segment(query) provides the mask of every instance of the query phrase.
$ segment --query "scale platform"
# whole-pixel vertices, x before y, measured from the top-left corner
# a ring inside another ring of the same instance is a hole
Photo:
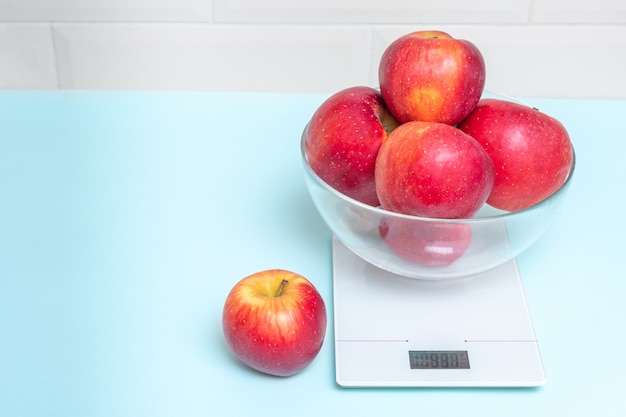
[[[522,283],[516,261],[512,260],[485,274],[461,279],[439,280],[422,280],[403,277],[389,273],[367,263],[344,246],[337,238],[333,237],[333,275],[336,381],[342,387],[523,387],[542,386],[546,381],[541,356],[528,309]]]

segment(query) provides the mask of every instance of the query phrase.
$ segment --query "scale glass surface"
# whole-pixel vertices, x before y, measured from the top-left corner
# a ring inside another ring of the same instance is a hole
[[[389,273],[367,263],[344,246],[337,238],[333,236],[333,278],[336,378],[338,384],[345,387],[479,387],[541,386],[546,381],[542,362],[516,261],[512,260],[487,273],[469,278],[441,280],[422,280],[403,277]]]

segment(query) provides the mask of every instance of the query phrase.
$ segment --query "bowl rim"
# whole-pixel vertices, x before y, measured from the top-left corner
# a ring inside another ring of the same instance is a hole
[[[565,192],[572,180],[576,165],[576,154],[573,144],[571,144],[572,156],[571,164],[567,176],[559,188],[547,197],[540,201],[523,209],[514,212],[500,210],[502,213],[491,214],[477,217],[465,218],[442,218],[424,217],[400,213],[386,210],[378,206],[372,206],[352,198],[342,193],[331,186],[322,179],[311,167],[308,161],[305,148],[306,134],[309,125],[307,122],[301,136],[300,147],[302,161],[306,171],[319,184],[337,197],[363,209],[377,214],[381,216],[392,217],[425,222],[452,223],[475,223],[498,220],[502,220],[523,215],[539,209],[548,204],[561,194]]]

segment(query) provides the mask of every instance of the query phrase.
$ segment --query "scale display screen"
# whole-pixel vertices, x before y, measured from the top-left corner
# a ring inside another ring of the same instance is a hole
[[[469,359],[467,351],[427,351],[422,350],[418,351],[409,351],[410,367],[412,369],[470,369]]]

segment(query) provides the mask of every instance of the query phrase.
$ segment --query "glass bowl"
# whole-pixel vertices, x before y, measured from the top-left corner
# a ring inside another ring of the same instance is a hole
[[[435,280],[468,277],[488,271],[516,257],[538,240],[555,218],[569,188],[575,167],[575,153],[569,174],[560,188],[548,198],[528,208],[515,212],[507,212],[484,205],[474,217],[466,219],[436,219],[399,214],[365,204],[346,196],[324,182],[309,166],[304,148],[304,132],[301,141],[301,151],[307,188],[317,210],[333,234],[354,253],[369,263],[383,270],[405,277]]]

